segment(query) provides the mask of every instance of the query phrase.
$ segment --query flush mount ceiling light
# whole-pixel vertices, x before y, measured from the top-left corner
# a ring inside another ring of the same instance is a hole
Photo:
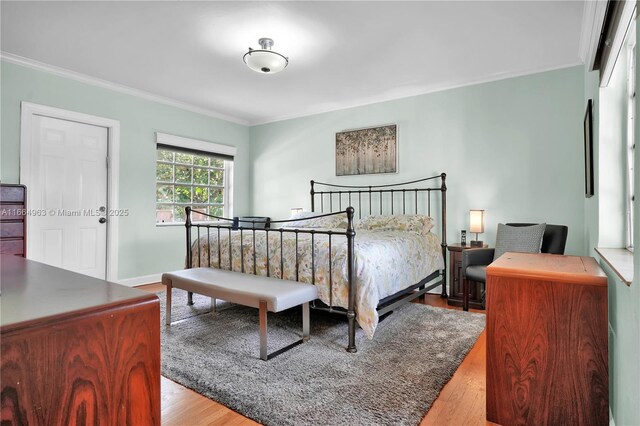
[[[268,38],[260,38],[258,42],[262,48],[254,50],[250,46],[248,52],[243,56],[243,60],[247,65],[248,67],[257,72],[273,74],[282,71],[288,64],[288,58],[272,50],[271,49],[274,43],[272,39]]]

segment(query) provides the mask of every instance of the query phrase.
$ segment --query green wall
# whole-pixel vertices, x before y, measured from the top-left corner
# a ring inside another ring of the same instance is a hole
[[[448,230],[451,241],[458,241],[460,230],[468,228],[468,209],[485,208],[487,231],[481,238],[493,244],[497,222],[510,221],[543,221],[567,224],[570,229],[567,253],[583,253],[585,246],[584,202],[582,196],[582,105],[584,89],[583,67],[576,67],[499,81],[258,126],[246,127],[2,61],[1,179],[5,182],[19,182],[20,101],[27,101],[119,120],[121,125],[120,207],[130,209],[131,215],[121,220],[119,250],[119,279],[142,276],[180,267],[182,263],[182,229],[178,227],[156,227],[154,219],[154,132],[159,131],[237,146],[234,204],[236,214],[267,214],[277,218],[288,217],[290,207],[309,207],[308,182],[312,179],[334,182],[384,182],[424,177],[445,171],[448,175]],[[395,122],[399,127],[399,175],[388,175],[336,178],[334,166],[334,139],[336,131]]]
[[[234,214],[245,214],[249,213],[249,195],[246,190],[249,186],[249,129],[244,126],[117,92],[68,79],[2,61],[1,66],[1,160],[0,179],[6,183],[19,183],[20,121],[20,102],[26,101],[118,120],[121,126],[120,143],[120,208],[128,208],[131,216],[120,218],[119,243],[119,279],[141,276],[182,268],[184,256],[184,227],[155,227],[155,131],[162,132],[236,146],[238,150],[234,168]]]
[[[638,358],[640,351],[640,282],[637,271],[633,283],[629,286],[622,282],[606,263],[601,261],[601,265],[609,279],[609,372],[610,406],[616,425],[640,425],[640,365]],[[635,271],[640,270],[640,264],[636,249],[635,260]]]
[[[309,179],[335,183],[384,183],[408,180],[447,172],[448,228],[449,242],[459,241],[460,230],[468,228],[469,208],[486,209],[486,232],[481,238],[494,245],[497,223],[510,221],[543,222],[569,225],[568,254],[583,254],[585,246],[584,227],[583,153],[582,130],[584,86],[584,67],[579,66],[348,109],[251,127],[251,175],[252,213],[280,218],[288,216],[290,207],[310,208]],[[398,124],[399,152],[399,173],[395,175],[375,175],[355,177],[335,177],[335,132],[343,130],[387,124]]]

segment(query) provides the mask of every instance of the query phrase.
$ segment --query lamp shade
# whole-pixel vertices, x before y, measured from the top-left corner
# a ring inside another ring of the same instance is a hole
[[[470,210],[470,232],[477,233],[484,233],[484,210]]]

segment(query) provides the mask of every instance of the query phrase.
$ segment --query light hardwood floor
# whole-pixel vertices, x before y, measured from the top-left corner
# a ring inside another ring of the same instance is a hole
[[[432,425],[492,425],[486,421],[485,395],[486,383],[485,373],[486,363],[486,331],[484,331],[461,364],[450,381],[445,386],[421,422],[421,426]],[[188,425],[192,426],[207,425],[217,426],[226,425],[256,425],[259,424],[226,407],[162,376],[162,424],[168,426],[177,426]],[[436,295],[428,295],[425,304],[452,309],[460,309],[448,306],[445,300]],[[165,290],[161,283],[137,287],[146,291],[155,292]],[[473,310],[475,312],[485,312]]]

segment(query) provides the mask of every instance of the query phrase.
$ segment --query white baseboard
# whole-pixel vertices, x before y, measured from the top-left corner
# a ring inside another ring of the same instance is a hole
[[[159,273],[143,276],[129,278],[116,281],[116,283],[126,286],[131,287],[148,284],[152,284],[161,282],[161,278],[162,274]]]

